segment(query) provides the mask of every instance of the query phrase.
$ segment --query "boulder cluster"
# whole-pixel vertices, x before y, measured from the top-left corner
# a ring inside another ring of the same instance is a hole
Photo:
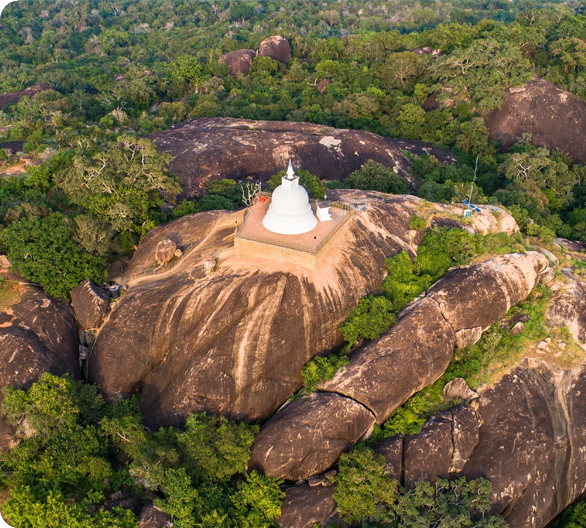
[[[249,73],[251,69],[253,61],[255,57],[268,57],[283,63],[287,63],[291,58],[291,48],[289,42],[284,38],[280,36],[271,36],[261,42],[258,50],[246,49],[236,50],[223,55],[219,58],[219,62],[226,64],[230,69],[231,75],[236,78],[241,75]]]

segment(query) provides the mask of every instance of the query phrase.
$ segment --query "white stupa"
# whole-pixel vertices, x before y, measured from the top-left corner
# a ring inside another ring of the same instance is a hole
[[[295,175],[291,160],[289,162],[287,173],[282,179],[281,185],[277,187],[273,193],[269,209],[263,220],[263,226],[269,231],[281,234],[292,235],[305,233],[315,228],[317,224],[317,220],[313,213],[309,200],[308,192],[299,184],[299,177]]]

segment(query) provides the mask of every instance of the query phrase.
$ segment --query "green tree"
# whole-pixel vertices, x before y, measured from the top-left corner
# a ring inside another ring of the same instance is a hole
[[[59,213],[53,213],[44,218],[36,217],[15,221],[2,232],[1,245],[13,264],[13,268],[29,280],[39,284],[50,294],[56,297],[69,298],[69,292],[83,280],[90,279],[99,284],[106,279],[105,261],[81,250],[74,240],[74,229],[71,221]]]
[[[392,470],[386,463],[384,457],[368,448],[361,448],[341,455],[337,475],[332,479],[336,484],[334,495],[338,511],[342,518],[348,522],[363,520],[374,514],[379,505],[392,505],[396,498],[397,483],[391,480],[389,474]]]
[[[253,471],[247,475],[246,480],[240,483],[237,491],[232,497],[235,513],[235,522],[237,526],[244,528],[272,528],[277,517],[281,515],[281,500],[286,494],[278,487],[282,482],[278,480],[273,480],[268,477]]]
[[[401,177],[390,169],[370,159],[362,168],[352,173],[343,181],[343,187],[353,189],[372,190],[386,193],[403,194],[407,192],[407,184]]]
[[[342,325],[340,329],[344,338],[349,344],[353,345],[363,339],[374,339],[380,335],[394,323],[396,319],[393,313],[393,306],[385,297],[381,296],[376,297],[371,295],[360,299],[358,304],[349,315],[347,319]]]

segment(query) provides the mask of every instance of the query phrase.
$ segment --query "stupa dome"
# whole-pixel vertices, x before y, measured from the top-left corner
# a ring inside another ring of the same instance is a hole
[[[276,188],[273,193],[269,209],[263,220],[263,226],[270,231],[281,234],[293,235],[305,233],[315,228],[317,224],[317,220],[313,213],[307,192],[303,187],[299,185],[299,177],[295,175],[291,162],[290,161],[287,173],[282,179],[282,184]]]

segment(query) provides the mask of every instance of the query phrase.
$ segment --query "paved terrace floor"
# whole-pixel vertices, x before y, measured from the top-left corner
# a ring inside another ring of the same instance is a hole
[[[323,222],[318,220],[317,226],[312,230],[306,233],[297,235],[286,235],[274,233],[268,230],[262,225],[262,221],[267,212],[270,202],[270,198],[263,202],[259,201],[249,209],[244,225],[237,234],[237,237],[277,246],[289,248],[307,252],[316,253],[321,242],[334,232],[344,221],[349,213],[348,211],[336,208],[330,208],[330,213],[332,220]],[[316,207],[313,203],[311,206],[315,214]]]

